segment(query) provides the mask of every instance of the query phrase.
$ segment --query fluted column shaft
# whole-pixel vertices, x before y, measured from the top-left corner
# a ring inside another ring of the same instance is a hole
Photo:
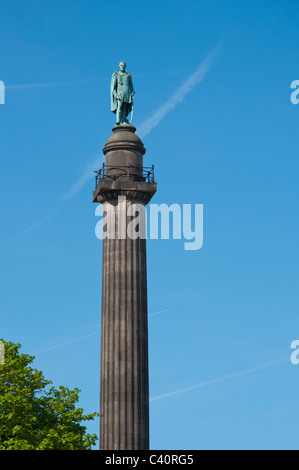
[[[149,449],[149,402],[148,379],[148,345],[146,240],[139,237],[132,239],[120,227],[120,218],[125,221],[125,228],[132,218],[126,215],[132,201],[127,199],[121,206],[116,200],[104,203],[104,214],[106,214],[106,236],[103,241],[102,307],[101,378],[100,417],[100,448],[104,450]]]

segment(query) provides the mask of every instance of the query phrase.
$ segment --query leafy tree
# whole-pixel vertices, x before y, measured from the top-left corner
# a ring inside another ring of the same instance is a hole
[[[18,353],[21,345],[3,341],[5,348],[5,361],[0,366],[0,450],[89,450],[96,443],[97,435],[86,434],[86,427],[81,425],[81,421],[89,421],[94,419],[99,413],[83,414],[83,409],[76,407],[79,397],[79,389],[70,390],[66,387],[61,386],[56,389],[49,380],[45,380],[42,372],[34,369],[30,365],[36,357]]]

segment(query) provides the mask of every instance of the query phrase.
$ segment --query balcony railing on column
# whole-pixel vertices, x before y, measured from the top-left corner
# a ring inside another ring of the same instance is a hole
[[[106,179],[116,180],[120,178],[124,179],[125,176],[129,180],[146,182],[155,183],[154,172],[154,164],[150,167],[135,167],[130,165],[122,166],[108,166],[104,163],[101,169],[94,171],[95,175],[95,182],[96,188],[100,182]]]

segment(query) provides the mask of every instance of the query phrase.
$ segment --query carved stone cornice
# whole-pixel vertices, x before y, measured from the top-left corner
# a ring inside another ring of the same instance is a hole
[[[153,196],[157,190],[157,183],[140,182],[128,181],[118,181],[102,180],[98,185],[96,189],[93,194],[93,202],[103,203],[117,201],[119,196],[125,196],[128,200],[133,201],[139,202],[144,204],[148,204]]]

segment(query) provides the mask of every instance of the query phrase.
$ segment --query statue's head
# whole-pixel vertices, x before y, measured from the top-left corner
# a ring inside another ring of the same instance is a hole
[[[119,68],[121,71],[125,71],[126,69],[126,63],[123,61],[122,60],[119,64]]]

